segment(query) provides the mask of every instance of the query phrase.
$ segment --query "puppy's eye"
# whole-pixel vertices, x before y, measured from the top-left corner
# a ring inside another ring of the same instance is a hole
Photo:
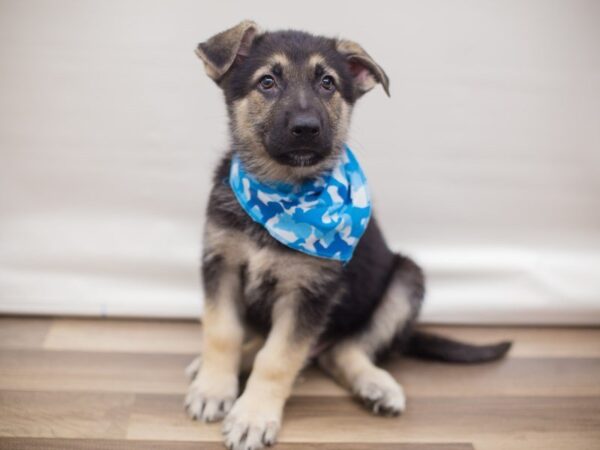
[[[262,89],[267,90],[271,89],[276,86],[275,85],[275,81],[273,77],[269,75],[265,75],[260,79],[259,84]]]
[[[324,89],[329,90],[330,90],[334,89],[335,85],[333,77],[326,75],[321,80],[321,85]]]

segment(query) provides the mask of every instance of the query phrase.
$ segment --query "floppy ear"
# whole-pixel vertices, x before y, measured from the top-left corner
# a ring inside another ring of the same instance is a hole
[[[236,60],[236,58],[242,58],[248,55],[249,50],[255,37],[260,31],[258,25],[252,21],[245,20],[234,27],[224,31],[199,44],[195,51],[197,55],[204,63],[206,72],[208,76],[217,82],[226,74]]]
[[[381,83],[384,90],[388,96],[390,96],[389,85],[389,79],[384,71],[368,54],[360,45],[352,41],[343,39],[337,41],[337,48],[338,52],[345,56],[354,80],[354,84],[357,97],[359,97],[373,88],[377,83]]]

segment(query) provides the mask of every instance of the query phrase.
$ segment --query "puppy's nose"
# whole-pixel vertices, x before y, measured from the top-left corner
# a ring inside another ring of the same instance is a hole
[[[289,129],[292,136],[299,139],[308,139],[317,137],[321,131],[321,126],[319,118],[315,115],[311,114],[298,114],[290,122]]]

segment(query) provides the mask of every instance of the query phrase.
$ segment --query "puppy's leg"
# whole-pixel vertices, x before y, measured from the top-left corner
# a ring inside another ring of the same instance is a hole
[[[205,288],[206,298],[203,325],[202,361],[195,378],[189,387],[185,402],[187,411],[190,417],[207,421],[219,420],[224,417],[231,408],[238,394],[238,376],[240,367],[241,353],[244,332],[236,305],[236,299],[239,294],[240,284],[239,274],[232,268],[222,266],[210,281],[210,285]]]
[[[349,340],[334,347],[319,357],[319,365],[340,383],[348,388],[368,407],[376,414],[389,415],[399,415],[405,408],[405,396],[402,388],[388,372],[378,367],[372,362],[371,358],[359,343]]]
[[[257,354],[252,371],[243,395],[238,399],[225,421],[223,429],[226,445],[229,449],[242,450],[255,450],[274,443],[279,430],[284,404],[290,393],[295,378],[307,360],[315,335],[309,329],[299,333],[294,299],[281,299],[275,308],[272,327],[264,346]]]
[[[420,269],[408,258],[399,257],[399,262],[393,279],[378,308],[363,331],[338,343],[321,355],[318,360],[320,366],[341,384],[347,387],[376,414],[391,415],[399,415],[405,408],[405,396],[402,388],[390,374],[373,363],[377,353],[389,347],[394,340],[415,317],[423,296],[423,275]]]
[[[240,374],[248,374],[251,370],[257,353],[264,344],[264,339],[259,336],[255,336],[245,342],[242,347],[242,352],[240,366]],[[202,355],[200,355],[191,361],[184,371],[190,381],[194,380],[202,365]]]

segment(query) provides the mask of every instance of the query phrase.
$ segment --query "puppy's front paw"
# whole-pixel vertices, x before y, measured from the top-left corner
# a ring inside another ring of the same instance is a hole
[[[237,396],[238,388],[238,380],[237,375],[223,374],[218,375],[207,373],[201,369],[193,381],[190,385],[185,400],[185,407],[188,414],[193,420],[201,420],[205,422],[211,422],[220,420],[225,417],[233,405]]]
[[[380,369],[376,371],[372,371],[358,378],[353,386],[355,394],[362,400],[364,404],[376,414],[391,416],[396,416],[400,414],[405,410],[406,402],[405,396],[402,388],[393,378],[390,374]]]
[[[281,408],[270,405],[268,401],[262,402],[246,402],[242,396],[236,403],[224,422],[223,431],[225,438],[225,445],[230,450],[256,450],[275,444],[280,427],[281,419]]]

